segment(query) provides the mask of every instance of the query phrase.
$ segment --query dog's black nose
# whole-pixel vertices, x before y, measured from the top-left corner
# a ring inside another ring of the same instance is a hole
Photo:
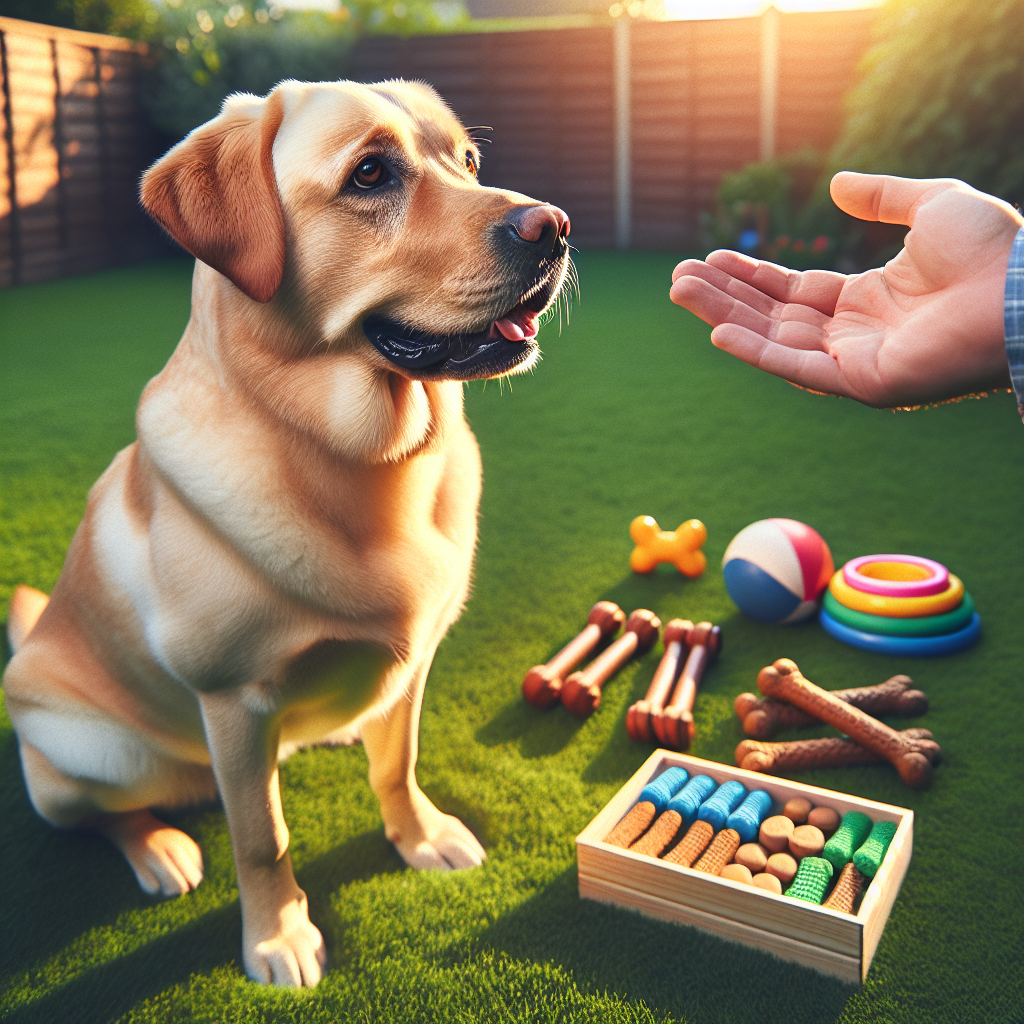
[[[518,207],[511,211],[506,219],[509,226],[521,240],[542,249],[553,250],[560,241],[562,245],[570,230],[570,221],[566,213],[559,208],[550,204],[541,204],[536,206]]]

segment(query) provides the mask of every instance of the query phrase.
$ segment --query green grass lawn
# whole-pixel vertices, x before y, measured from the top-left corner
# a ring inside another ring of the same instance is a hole
[[[582,299],[567,329],[543,329],[544,360],[533,376],[467,388],[467,413],[482,447],[485,478],[476,584],[469,606],[437,653],[423,712],[419,779],[438,806],[464,818],[489,851],[484,868],[442,875],[407,870],[385,839],[361,748],[300,752],[282,768],[282,792],[297,873],[330,950],[331,971],[313,992],[275,991],[249,983],[240,972],[240,914],[225,819],[217,807],[177,814],[173,821],[203,845],[207,878],[195,893],[166,903],[143,896],[119,853],[90,835],[59,834],[35,816],[26,798],[10,723],[0,722],[0,905],[3,913],[0,1014],[17,1021],[682,1021],[703,1022],[1019,1021],[1023,1018],[1024,856],[1021,684],[1024,659],[1024,431],[1008,394],[896,415],[802,392],[712,349],[708,328],[667,301],[671,256],[594,254],[581,259]],[[623,717],[650,681],[661,646],[608,684],[600,711],[586,721],[527,707],[518,691],[525,669],[550,656],[580,629],[598,599],[723,625],[724,651],[698,696],[695,754],[731,764],[741,733],[731,703],[765,664],[786,655],[825,688],[868,685],[905,671],[931,696],[931,711],[917,722],[933,730],[947,757],[928,792],[910,792],[888,766],[807,773],[801,780],[915,810],[914,858],[863,989],[702,934],[578,899],[573,839],[651,752],[627,739]],[[188,316],[190,265],[172,261],[0,293],[0,413],[2,417],[1,616],[14,583],[52,587],[92,482],[133,434],[133,410],[143,384],[167,359]],[[727,598],[719,565],[726,544],[743,525],[768,516],[796,517],[821,531],[839,564],[856,555],[895,550],[936,557],[963,578],[981,613],[985,634],[976,649],[938,660],[885,657],[855,650],[830,639],[816,624],[770,628],[742,618]],[[628,524],[637,514],[652,514],[667,529],[693,516],[707,523],[709,570],[695,581],[664,568],[645,578],[630,573]]]

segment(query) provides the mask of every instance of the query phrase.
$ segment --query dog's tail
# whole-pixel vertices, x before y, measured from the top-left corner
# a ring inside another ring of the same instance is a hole
[[[19,649],[38,620],[50,599],[45,593],[25,585],[18,585],[12,595],[7,623],[7,633],[11,649],[14,653]]]

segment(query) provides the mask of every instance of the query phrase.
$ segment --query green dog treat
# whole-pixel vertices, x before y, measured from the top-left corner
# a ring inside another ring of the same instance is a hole
[[[872,828],[871,819],[863,812],[851,811],[844,815],[839,828],[824,846],[822,857],[829,861],[837,872],[852,859],[854,853],[864,842]]]
[[[819,857],[806,856],[800,862],[797,874],[789,888],[785,891],[785,895],[794,898],[820,905],[823,900],[833,873],[833,866],[829,861]]]
[[[897,829],[897,824],[886,821],[879,821],[874,824],[868,837],[852,856],[853,863],[862,874],[868,877],[873,877],[879,869]]]

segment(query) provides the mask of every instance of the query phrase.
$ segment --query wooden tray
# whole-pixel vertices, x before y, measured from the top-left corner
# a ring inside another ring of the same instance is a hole
[[[913,811],[661,749],[654,753],[576,839],[580,897],[633,909],[647,916],[696,927],[726,939],[748,945],[855,984],[864,980],[912,855]],[[880,868],[866,890],[857,915],[849,915],[615,847],[601,841],[636,801],[645,784],[672,766],[682,766],[692,775],[706,774],[720,784],[734,778],[749,788],[766,790],[776,802],[775,814],[791,797],[804,796],[814,804],[832,807],[841,815],[856,809],[877,820],[897,822],[898,828]]]

